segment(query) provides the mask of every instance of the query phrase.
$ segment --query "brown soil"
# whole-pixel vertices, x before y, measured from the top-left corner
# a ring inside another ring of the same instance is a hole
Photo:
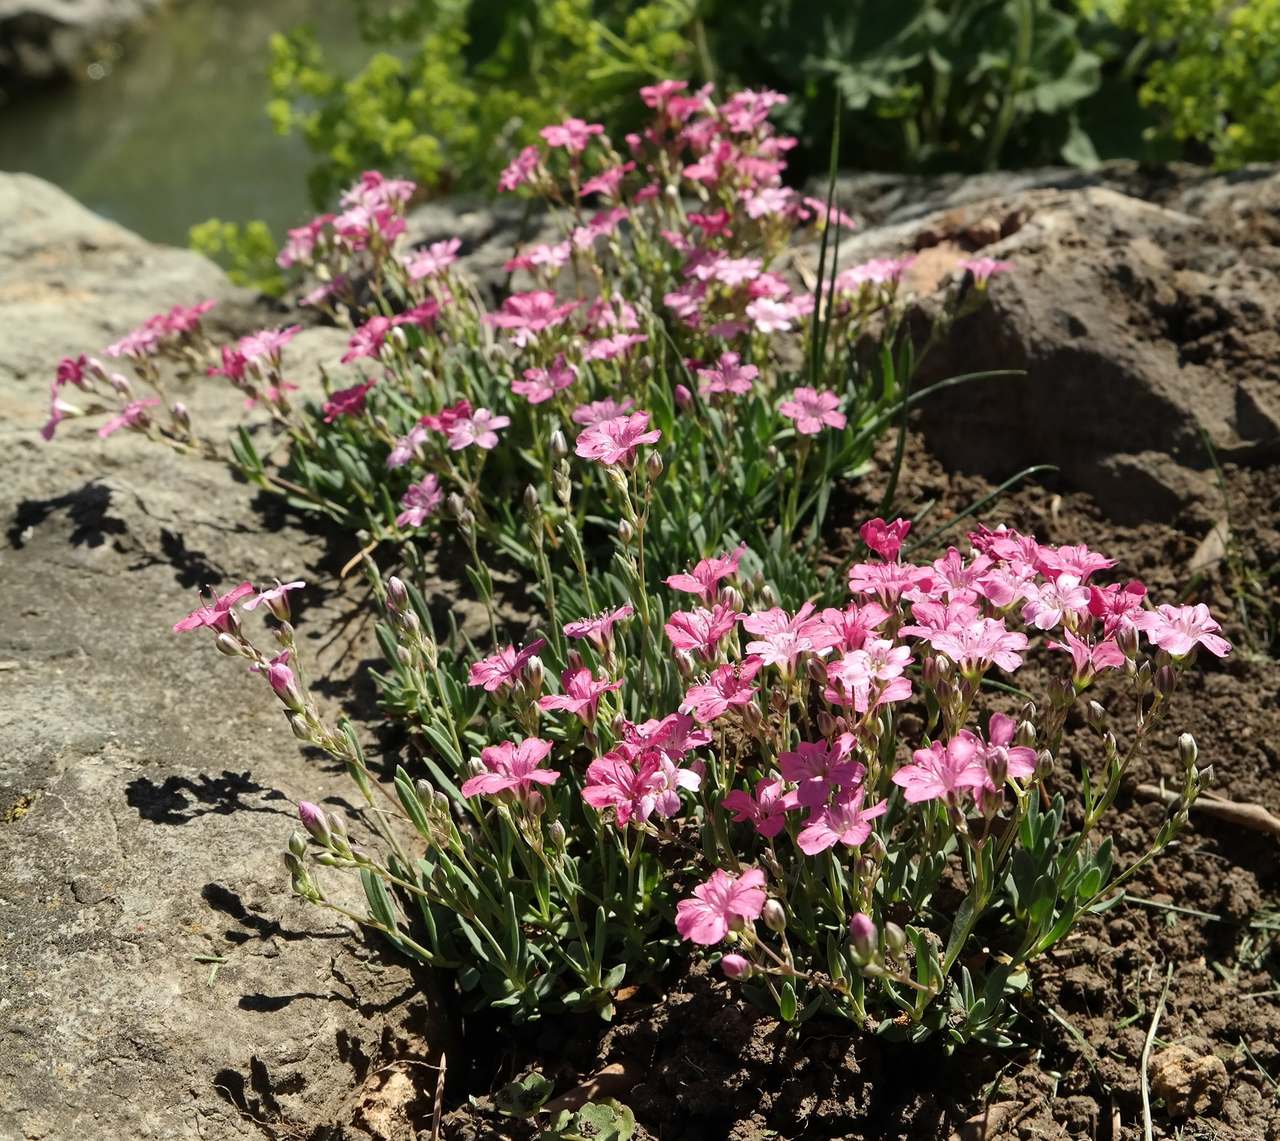
[[[634,1110],[645,1137],[698,1139],[821,1138],[977,1141],[982,1138],[1091,1138],[1106,1141],[1143,1138],[1140,1066],[1144,1040],[1168,978],[1167,998],[1153,1052],[1186,1046],[1195,1075],[1211,1074],[1174,1113],[1153,1084],[1154,1138],[1280,1140],[1280,845],[1275,839],[1193,813],[1191,826],[1129,889],[1146,904],[1126,902],[1105,915],[1092,917],[1035,967],[1016,1046],[1005,1050],[902,1047],[817,1019],[794,1034],[738,999],[733,988],[696,964],[662,996],[640,992],[622,1004],[612,1027],[583,1018],[514,1030],[487,1020],[465,1029],[470,1070],[453,1060],[444,1138],[531,1137],[529,1127],[496,1114],[486,1094],[533,1067],[554,1080],[559,1095],[611,1066],[617,1095]],[[1164,806],[1135,797],[1136,785],[1171,771],[1175,736],[1192,731],[1216,794],[1280,811],[1280,663],[1276,658],[1280,595],[1280,471],[1227,467],[1224,491],[1234,533],[1226,557],[1212,557],[1204,514],[1123,528],[1104,518],[1088,498],[1037,483],[1008,493],[976,516],[991,525],[1003,521],[1054,543],[1084,542],[1120,560],[1116,572],[1142,578],[1159,597],[1204,600],[1220,615],[1237,651],[1225,663],[1202,659],[1176,699],[1174,710],[1117,805],[1113,832],[1121,857],[1143,851],[1163,818]],[[897,499],[908,506],[937,501],[920,532],[943,525],[992,490],[982,478],[948,473],[912,439]],[[884,476],[872,475],[849,494],[844,517],[856,521],[875,511]],[[838,534],[832,550],[849,552],[856,537],[851,528]],[[960,541],[968,520],[936,541]]]

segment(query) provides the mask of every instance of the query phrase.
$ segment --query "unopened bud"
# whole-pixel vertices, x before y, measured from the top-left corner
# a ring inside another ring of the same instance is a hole
[[[656,481],[662,474],[664,465],[660,453],[653,451],[648,454],[645,461],[645,473],[650,482]]]
[[[721,589],[719,597],[721,602],[726,606],[736,611],[742,611],[744,604],[743,594],[736,587],[728,586]]]
[[[324,811],[312,802],[302,801],[298,805],[298,814],[301,822],[309,834],[327,848],[332,844],[332,835],[329,821]]]
[[[771,584],[766,583],[761,589],[759,595],[760,602],[763,608],[768,609],[772,609],[778,606],[778,600],[777,595]]]
[[[464,508],[458,515],[458,523],[460,528],[464,534],[469,534],[474,531],[475,519],[474,513],[468,508]]]
[[[295,830],[291,835],[288,844],[288,849],[294,856],[300,859],[304,856],[307,850],[307,837],[305,833],[299,830]]]
[[[1054,758],[1052,753],[1047,748],[1038,752],[1035,777],[1037,781],[1043,781],[1052,771],[1054,763]]]
[[[412,665],[414,658],[412,651],[407,647],[403,645],[397,645],[396,650],[396,656],[399,663],[406,668]]]
[[[1022,720],[1017,727],[1015,737],[1015,744],[1022,747],[1034,747],[1037,735],[1034,724],[1029,720]]]
[[[542,660],[537,654],[529,658],[526,668],[526,682],[530,692],[536,694],[542,691],[545,678],[545,670]]]
[[[623,519],[618,522],[617,531],[619,539],[624,546],[629,546],[634,537],[634,528],[628,520]]]
[[[541,504],[537,489],[531,484],[526,486],[524,494],[524,506],[526,511],[533,519],[537,519],[541,511]]]
[[[312,732],[309,724],[305,716],[297,714],[289,714],[288,719],[293,735],[300,741],[310,743],[312,739]]]
[[[729,953],[722,957],[720,963],[721,968],[726,977],[733,980],[738,980],[748,977],[752,971],[752,965],[748,959],[738,953]]]
[[[690,389],[683,384],[677,384],[674,388],[674,397],[676,405],[682,410],[686,409],[693,403],[693,395]]]
[[[1179,759],[1184,768],[1190,768],[1196,764],[1198,757],[1198,747],[1193,735],[1184,732],[1178,737],[1177,744]]]
[[[827,681],[827,672],[825,664],[822,660],[813,656],[809,656],[806,661],[806,672],[809,678],[814,684],[821,685],[825,685]]]
[[[858,912],[849,921],[849,935],[855,956],[860,965],[864,965],[874,959],[878,948],[878,931],[872,919],[864,913]]]
[[[819,731],[822,737],[829,739],[834,736],[838,728],[838,719],[827,710],[819,710],[817,720]]]
[[[535,816],[541,816],[545,811],[546,806],[544,797],[538,790],[533,789],[528,791],[525,797],[525,807],[529,814]]]
[[[557,429],[552,432],[550,439],[550,447],[551,453],[554,459],[559,460],[565,459],[569,453],[569,449],[566,439],[562,430]]]
[[[1173,694],[1177,685],[1177,673],[1171,665],[1165,664],[1156,671],[1154,679],[1154,688],[1157,695],[1167,698]]]
[[[243,652],[241,645],[237,639],[224,632],[219,632],[215,638],[215,646],[218,651],[227,656],[241,656]]]
[[[1090,700],[1085,706],[1084,718],[1088,726],[1099,731],[1105,724],[1107,717],[1107,710],[1097,700]]]
[[[186,431],[190,431],[191,425],[191,420],[189,411],[184,403],[176,402],[171,406],[170,413],[175,423]]]
[[[446,506],[450,515],[451,515],[458,520],[466,509],[466,503],[462,496],[457,492],[453,492],[446,498]]]
[[[766,900],[762,910],[761,918],[766,928],[773,932],[778,933],[785,931],[787,924],[787,919],[784,907],[778,900],[770,898]]]
[[[696,664],[692,656],[686,650],[675,650],[673,656],[674,660],[681,677],[686,680],[692,677],[696,670]]]
[[[894,922],[886,922],[883,928],[883,937],[885,946],[890,956],[896,959],[901,957],[906,947],[907,941],[907,935],[903,928]]]
[[[564,847],[566,840],[566,832],[562,823],[557,819],[547,828],[547,836],[549,841],[552,846],[558,849]]]
[[[407,588],[401,579],[396,576],[390,576],[385,583],[388,606],[398,610],[402,610],[408,607],[410,600]]]

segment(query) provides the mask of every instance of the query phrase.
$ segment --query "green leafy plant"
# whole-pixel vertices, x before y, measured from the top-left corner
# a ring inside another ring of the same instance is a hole
[[[269,296],[279,296],[284,292],[285,284],[284,276],[276,263],[277,244],[267,224],[258,220],[240,224],[211,218],[190,228],[188,241],[191,248],[222,264],[231,280],[237,284],[253,288]]]

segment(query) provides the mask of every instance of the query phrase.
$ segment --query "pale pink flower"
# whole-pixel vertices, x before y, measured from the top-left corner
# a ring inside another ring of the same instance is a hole
[[[301,330],[301,325],[263,329],[241,338],[236,348],[246,362],[264,360],[274,365],[279,364],[283,350]]]
[[[209,603],[201,606],[179,621],[172,628],[174,632],[184,632],[206,627],[222,632],[230,631],[231,613],[237,604],[248,595],[253,594],[255,589],[252,583],[246,581],[238,585],[221,597],[211,590]]]
[[[282,268],[288,268],[296,264],[307,264],[313,259],[316,247],[320,242],[325,231],[334,218],[333,214],[322,214],[304,225],[288,230],[285,244],[276,258],[276,263]]]
[[[604,134],[604,128],[602,124],[587,123],[580,119],[571,117],[561,124],[545,127],[539,133],[549,146],[556,148],[563,148],[571,154],[579,154],[583,152],[592,137]]]
[[[628,162],[605,169],[595,176],[583,183],[579,190],[579,196],[584,197],[592,193],[600,193],[609,198],[617,198],[621,184],[626,175],[637,168],[635,162]]]
[[[540,165],[540,151],[536,145],[528,145],[510,162],[500,175],[497,186],[499,192],[510,192],[534,180]]]
[[[1029,746],[1014,745],[1017,723],[1010,715],[996,712],[990,715],[986,744],[980,743],[979,753],[987,771],[987,788],[994,793],[1007,777],[1025,781],[1035,773],[1037,758],[1035,750]]]
[[[932,589],[934,574],[931,569],[908,564],[884,562],[855,564],[850,568],[848,582],[850,593],[873,596],[884,606],[893,607],[904,593],[918,591],[926,594]]]
[[[751,320],[757,331],[764,334],[787,332],[792,328],[792,323],[800,314],[794,302],[777,300],[769,297],[758,297],[747,305],[746,314]]]
[[[471,418],[474,412],[469,400],[461,399],[453,405],[444,407],[437,413],[424,415],[419,422],[425,428],[447,435],[460,423]]]
[[[973,275],[975,283],[980,286],[984,286],[992,275],[1012,270],[1014,263],[985,257],[962,260],[959,264],[960,268]]]
[[[512,389],[516,394],[524,396],[533,405],[545,402],[573,384],[577,377],[577,368],[566,362],[564,354],[560,353],[548,368],[535,367],[524,370],[522,380],[513,380]]]
[[[1089,614],[1103,621],[1104,634],[1110,636],[1120,629],[1133,627],[1135,618],[1143,612],[1143,605],[1147,592],[1146,587],[1134,579],[1125,585],[1113,584],[1102,586],[1090,586]]]
[[[306,583],[302,580],[296,580],[286,583],[281,583],[277,578],[275,586],[261,591],[254,597],[245,601],[242,608],[248,611],[254,611],[259,605],[266,604],[269,609],[274,609],[273,605],[285,601],[288,593],[305,587]]]
[[[694,889],[693,898],[680,901],[677,906],[676,926],[681,937],[701,945],[713,945],[721,941],[730,931],[759,918],[766,900],[764,871],[752,867],[735,876],[717,868],[708,880]]]
[[[834,392],[826,391],[819,392],[805,385],[794,390],[789,399],[781,402],[778,409],[781,414],[795,422],[796,432],[802,435],[817,435],[827,426],[839,430],[845,429],[847,417],[839,410],[841,400]]]
[[[903,788],[905,800],[910,804],[941,798],[957,804],[961,790],[967,789],[971,791],[983,788],[988,782],[982,742],[969,730],[962,730],[945,745],[937,740],[927,748],[914,750],[912,762],[902,766],[892,775],[892,782]]]
[[[628,353],[631,349],[648,341],[648,335],[620,333],[588,342],[584,354],[585,359],[591,361],[613,360]]]
[[[434,473],[427,473],[419,482],[409,485],[400,501],[401,512],[395,518],[396,526],[401,528],[422,526],[426,519],[436,511],[443,499],[443,495],[438,478]]]
[[[898,635],[925,638],[935,632],[961,627],[967,627],[978,623],[984,616],[981,609],[973,601],[967,600],[942,601],[924,597],[912,604],[913,624],[901,626]]]
[[[706,681],[692,685],[688,690],[681,705],[681,712],[691,713],[700,723],[710,723],[733,708],[749,704],[759,690],[751,682],[763,664],[757,656],[747,656],[741,663],[721,665],[712,672]]]
[[[586,427],[590,427],[625,416],[634,408],[634,400],[627,398],[619,401],[611,398],[601,400],[577,406],[569,416],[573,422]]]
[[[828,608],[821,613],[821,621],[829,632],[832,646],[847,651],[862,648],[867,639],[889,618],[889,612],[877,603],[869,602],[862,605],[852,604],[843,610]]]
[[[707,659],[714,657],[722,640],[735,626],[741,615],[733,608],[717,602],[712,609],[696,608],[690,611],[676,611],[670,616],[664,628],[673,646],[677,649],[695,653]]]
[[[754,796],[741,789],[734,789],[723,798],[720,805],[733,814],[734,821],[740,823],[749,821],[753,823],[760,835],[766,838],[773,838],[783,830],[787,810],[781,781],[777,778],[764,778],[757,783]]]
[[[1055,578],[1065,575],[1070,575],[1085,583],[1095,572],[1113,567],[1116,561],[1091,550],[1085,545],[1055,547],[1039,546],[1037,550],[1037,564],[1044,573]]]
[[[455,237],[450,239],[433,242],[425,249],[413,251],[401,260],[411,280],[416,281],[439,275],[456,262],[462,239]]]
[[[376,358],[380,355],[387,336],[394,324],[390,318],[380,315],[375,315],[362,325],[354,330],[348,342],[347,350],[340,359],[342,364],[346,364],[361,358]]]
[[[568,637],[576,639],[586,638],[595,644],[602,647],[609,644],[612,638],[612,631],[615,624],[630,618],[634,615],[634,607],[629,603],[612,611],[603,613],[597,616],[566,623],[563,628],[564,634]]]
[[[889,804],[885,801],[863,808],[866,789],[862,785],[841,792],[832,803],[815,811],[797,836],[797,846],[807,855],[813,856],[838,844],[848,847],[859,847],[868,839],[872,830],[872,821],[886,812]]]
[[[538,707],[544,711],[561,710],[575,714],[589,727],[595,722],[600,698],[604,693],[616,691],[622,687],[622,681],[611,681],[595,678],[588,667],[566,670],[561,677],[562,693],[544,696],[538,700]]]
[[[656,748],[673,760],[679,761],[690,751],[709,743],[712,738],[709,731],[695,727],[694,719],[686,714],[678,712],[659,719],[650,719],[641,723],[626,722],[623,727],[623,738],[625,743],[638,749]]]
[[[680,789],[697,790],[702,778],[694,770],[681,768],[659,749],[622,746],[591,762],[582,794],[584,801],[601,812],[609,808],[614,809],[616,826],[623,829],[632,819],[643,822],[655,813],[663,818],[675,816],[681,810]]]
[[[406,435],[398,439],[388,455],[386,463],[388,469],[394,470],[405,465],[415,458],[420,458],[422,445],[426,442],[428,434],[426,426],[422,422],[413,426]]]
[[[744,197],[743,201],[748,216],[753,219],[757,219],[786,212],[792,203],[795,192],[785,187],[766,187]]]
[[[635,463],[637,447],[658,442],[661,438],[661,431],[649,428],[649,413],[638,411],[630,414],[599,422],[585,429],[577,439],[575,449],[578,456],[596,461],[609,466],[616,465],[630,466]]]
[[[510,295],[504,300],[500,312],[485,314],[484,321],[492,326],[511,331],[513,343],[518,347],[522,347],[542,332],[560,325],[582,304],[576,300],[559,304],[554,293],[541,290]]]
[[[538,639],[518,651],[511,645],[471,665],[467,685],[480,687],[490,694],[513,686],[522,679],[531,659],[545,647],[546,639]]]
[[[762,259],[747,257],[737,258],[721,257],[708,264],[709,278],[732,288],[746,284],[759,276],[763,266]]]
[[[154,397],[131,401],[118,413],[100,426],[97,433],[99,437],[106,438],[122,428],[131,428],[146,425],[148,418],[147,409],[159,405],[162,400]]]
[[[879,286],[883,285],[896,286],[915,260],[914,255],[901,258],[877,258],[855,266],[838,274],[833,285],[838,294],[857,294],[865,287],[870,285]]]
[[[1086,612],[1090,597],[1088,588],[1073,574],[1061,574],[1056,579],[1038,585],[1028,584],[1025,595],[1027,600],[1022,610],[1023,620],[1041,630],[1050,630],[1066,621],[1073,625]]]
[[[1098,672],[1110,668],[1117,668],[1124,665],[1126,656],[1112,636],[1093,643],[1083,640],[1067,628],[1064,632],[1064,642],[1049,641],[1046,648],[1068,652],[1072,656],[1075,680],[1078,684],[1087,682]]]
[[[494,414],[490,409],[478,408],[467,417],[456,420],[448,430],[447,441],[450,450],[458,451],[474,445],[485,450],[490,450],[497,446],[499,439],[497,432],[511,423],[509,417]]]
[[[287,647],[264,665],[256,663],[249,667],[250,672],[259,672],[265,674],[269,684],[276,696],[291,709],[300,709],[303,703],[303,699],[292,670],[287,664],[292,653]]]
[[[968,562],[956,547],[950,547],[945,555],[931,563],[936,576],[927,593],[936,596],[941,596],[953,601],[974,601],[978,595],[978,585],[992,566],[992,560],[984,554],[978,554]]]
[[[721,394],[746,395],[752,391],[754,381],[760,373],[757,366],[750,364],[742,365],[739,353],[727,351],[721,354],[717,364],[710,367],[697,369],[700,393],[705,396],[712,396]]]
[[[345,207],[364,207],[368,209],[404,208],[418,187],[412,181],[403,179],[389,179],[379,171],[365,171],[360,175],[359,180],[343,193],[339,203]]]
[[[1026,635],[1016,631],[1009,631],[1002,620],[985,618],[972,625],[956,626],[928,634],[926,639],[935,649],[944,654],[966,673],[983,673],[992,663],[1008,673],[1016,670],[1022,663],[1021,651],[1029,644]]]
[[[535,737],[516,743],[510,741],[484,748],[481,755],[481,761],[487,771],[472,776],[460,787],[464,798],[479,795],[494,796],[511,790],[519,800],[525,800],[533,790],[532,785],[552,785],[560,776],[560,772],[540,767],[552,749],[552,742]]]
[[[698,561],[691,572],[672,575],[665,579],[665,584],[673,590],[699,595],[709,603],[715,601],[720,581],[737,574],[742,556],[747,549],[747,545],[742,543],[729,553]]]
[[[898,560],[903,541],[911,529],[911,521],[904,518],[898,518],[888,523],[878,517],[864,523],[860,529],[859,533],[868,549],[891,563]]]
[[[1141,612],[1133,620],[1133,625],[1144,632],[1152,643],[1176,658],[1189,654],[1198,643],[1215,656],[1222,657],[1230,652],[1231,644],[1219,635],[1220,626],[1213,618],[1207,606],[1202,604],[1179,606],[1164,604],[1154,610]]]
[[[908,646],[896,646],[886,639],[868,638],[862,648],[849,651],[827,667],[828,686],[823,695],[832,703],[853,707],[856,712],[864,713],[883,704],[909,699],[912,692],[911,682],[903,676],[907,666],[914,660]]]

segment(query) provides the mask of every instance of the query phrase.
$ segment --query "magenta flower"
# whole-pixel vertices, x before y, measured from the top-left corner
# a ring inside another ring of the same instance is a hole
[[[247,611],[253,611],[260,605],[264,604],[273,611],[281,604],[287,605],[287,595],[292,591],[304,588],[307,584],[302,580],[295,580],[284,584],[277,579],[275,586],[261,591],[254,597],[244,602],[242,607]]]
[[[552,749],[552,742],[538,738],[529,738],[517,744],[510,741],[484,748],[481,755],[481,761],[486,771],[470,777],[460,788],[464,798],[478,795],[495,796],[510,791],[514,792],[516,799],[522,801],[527,799],[534,785],[551,785],[562,775],[558,771],[545,769],[540,767]]]
[[[292,669],[287,665],[292,651],[286,648],[269,661],[265,666],[255,663],[249,667],[250,671],[265,673],[269,684],[276,696],[291,710],[300,710],[304,704]]]
[[[411,281],[417,281],[439,275],[456,262],[462,239],[456,237],[432,243],[425,249],[414,251],[401,260]]]
[[[797,434],[806,435],[817,435],[827,426],[840,430],[845,428],[847,420],[844,414],[838,411],[841,401],[834,392],[826,391],[820,392],[806,386],[795,389],[790,398],[779,405],[779,413],[795,422]]]
[[[578,118],[568,118],[562,124],[545,127],[539,133],[549,146],[564,149],[571,154],[579,154],[583,152],[593,136],[599,136],[605,132],[602,124],[589,124]]]
[[[635,463],[637,447],[658,442],[661,438],[661,432],[655,429],[648,430],[649,416],[647,412],[639,411],[630,414],[599,422],[585,429],[578,437],[575,449],[578,456],[608,465],[621,465],[629,467]]]
[[[856,786],[864,779],[866,771],[862,764],[850,758],[853,741],[852,734],[842,734],[836,741],[800,742],[794,750],[781,753],[778,758],[779,769],[784,780],[797,786],[783,798],[789,808],[797,806],[812,809],[825,805],[834,789]]]
[[[522,380],[512,381],[512,389],[516,394],[524,396],[531,404],[538,404],[550,399],[573,384],[577,377],[577,368],[566,362],[564,354],[560,353],[548,368],[537,367],[524,370]]]
[[[693,898],[680,901],[677,906],[676,926],[681,937],[701,945],[713,945],[721,941],[729,932],[759,918],[766,900],[764,872],[753,867],[736,876],[717,869],[707,881],[694,889]]]
[[[498,444],[499,440],[497,430],[510,425],[509,417],[494,414],[490,409],[481,408],[476,410],[469,416],[456,419],[448,430],[447,442],[450,450],[458,451],[473,445],[485,450],[490,450]]]
[[[651,719],[640,724],[626,722],[623,728],[624,743],[637,749],[657,749],[672,760],[681,760],[690,750],[709,743],[712,735],[704,729],[697,729],[692,718],[682,713],[674,713],[660,719]]]
[[[736,575],[743,554],[747,549],[747,545],[743,543],[729,553],[699,561],[690,573],[675,574],[665,579],[665,584],[673,590],[699,595],[709,603],[715,600],[719,584],[725,578]]]
[[[579,191],[579,197],[584,197],[592,193],[599,193],[609,198],[617,198],[620,186],[625,176],[636,168],[635,162],[629,162],[607,168],[592,178],[583,183]]]
[[[503,301],[500,312],[485,315],[484,320],[492,326],[512,331],[514,344],[521,348],[541,332],[556,327],[564,322],[581,304],[578,300],[559,304],[555,294],[548,291],[533,291],[511,295]]]
[[[611,643],[613,626],[621,621],[628,619],[634,615],[634,607],[629,603],[612,611],[603,613],[594,617],[582,619],[564,624],[563,631],[566,636],[575,639],[585,638],[602,647]]]
[[[392,326],[413,326],[426,329],[432,328],[440,315],[440,303],[433,298],[428,298],[413,307],[399,314],[392,319]]]
[[[679,793],[681,789],[697,790],[702,780],[698,772],[677,766],[671,758],[658,748],[637,748],[624,745],[591,762],[582,794],[584,801],[601,812],[614,809],[616,826],[621,830],[632,820],[643,822],[655,813],[662,817],[672,817],[680,811],[681,803]]]
[[[497,185],[499,192],[510,192],[534,180],[540,164],[540,151],[536,145],[527,145],[507,166],[500,175]]]
[[[860,785],[842,791],[832,803],[815,811],[797,836],[797,845],[806,855],[813,856],[838,844],[848,847],[859,847],[868,839],[872,830],[872,821],[886,812],[889,804],[885,801],[863,808],[866,789]]]
[[[570,712],[579,717],[588,728],[594,724],[600,699],[604,693],[616,691],[622,687],[622,680],[612,681],[595,678],[588,667],[566,670],[561,677],[563,693],[541,697],[537,705],[544,711],[561,710]]]
[[[438,478],[434,473],[427,473],[420,482],[409,485],[400,501],[401,510],[395,520],[396,526],[401,528],[422,526],[426,519],[436,511],[443,499],[443,495]]]
[[[671,615],[664,628],[672,644],[676,649],[698,654],[707,659],[714,657],[720,643],[735,626],[741,615],[731,607],[717,602],[711,609],[696,608],[690,611],[676,611]]]
[[[903,788],[905,801],[913,803],[942,798],[957,804],[960,791],[982,789],[988,782],[983,743],[969,730],[962,730],[945,745],[937,740],[927,748],[914,750],[912,762],[902,766],[892,775],[892,782]]]
[[[620,401],[610,398],[577,406],[571,414],[571,420],[577,424],[590,427],[624,416],[634,407],[634,401],[628,397]]]
[[[708,397],[725,394],[743,397],[752,391],[754,381],[759,375],[758,367],[751,364],[742,365],[739,353],[726,350],[719,358],[717,364],[706,368],[698,368],[699,390],[704,397]]]
[[[376,315],[354,330],[349,340],[347,351],[341,358],[341,363],[346,364],[358,359],[365,358],[378,359],[388,334],[395,324],[391,319],[382,315]]]
[[[985,257],[963,260],[959,263],[960,268],[972,274],[975,282],[980,287],[984,286],[993,275],[1010,271],[1013,267],[1013,263]]]
[[[391,207],[403,209],[417,189],[416,183],[403,179],[389,179],[379,171],[365,171],[360,176],[359,180],[345,191],[340,200],[341,205],[348,207],[362,206],[373,210]]]
[[[201,606],[173,625],[173,632],[184,632],[207,627],[222,632],[229,631],[232,612],[237,604],[248,595],[253,594],[255,589],[252,583],[246,581],[240,584],[221,597],[211,590],[209,603]]]
[[[487,692],[493,693],[515,685],[522,677],[531,659],[546,646],[545,639],[538,639],[518,651],[512,646],[508,646],[492,655],[472,664],[469,672],[468,685],[481,687]]]
[[[118,414],[112,417],[99,427],[97,434],[102,438],[106,438],[122,428],[145,427],[147,423],[147,409],[159,405],[161,399],[153,397],[135,400],[126,405]]]
[[[700,723],[709,723],[726,713],[729,709],[749,704],[759,690],[751,683],[762,665],[761,659],[750,655],[736,665],[726,664],[717,667],[705,682],[689,687],[681,706],[681,712],[691,713]]]
[[[722,806],[733,814],[734,821],[740,823],[750,821],[762,837],[769,838],[777,837],[785,825],[787,807],[781,780],[774,778],[764,778],[757,783],[754,796],[741,789],[733,789],[721,802]]]
[[[1190,653],[1197,644],[1220,658],[1231,652],[1231,644],[1218,634],[1220,627],[1205,604],[1182,606],[1163,604],[1154,610],[1141,612],[1133,620],[1133,625],[1144,632],[1152,643],[1176,658],[1180,658]]]
[[[472,416],[472,406],[468,400],[462,399],[453,405],[442,408],[439,413],[424,415],[419,422],[423,426],[433,431],[448,435],[458,423]]]
[[[912,525],[909,519],[899,518],[887,523],[881,518],[877,517],[863,524],[859,533],[867,547],[887,561],[894,562],[898,560],[903,540],[910,531]]]
[[[342,416],[355,415],[364,410],[367,394],[376,382],[372,380],[337,391],[323,404],[324,420],[326,424],[332,423]]]

